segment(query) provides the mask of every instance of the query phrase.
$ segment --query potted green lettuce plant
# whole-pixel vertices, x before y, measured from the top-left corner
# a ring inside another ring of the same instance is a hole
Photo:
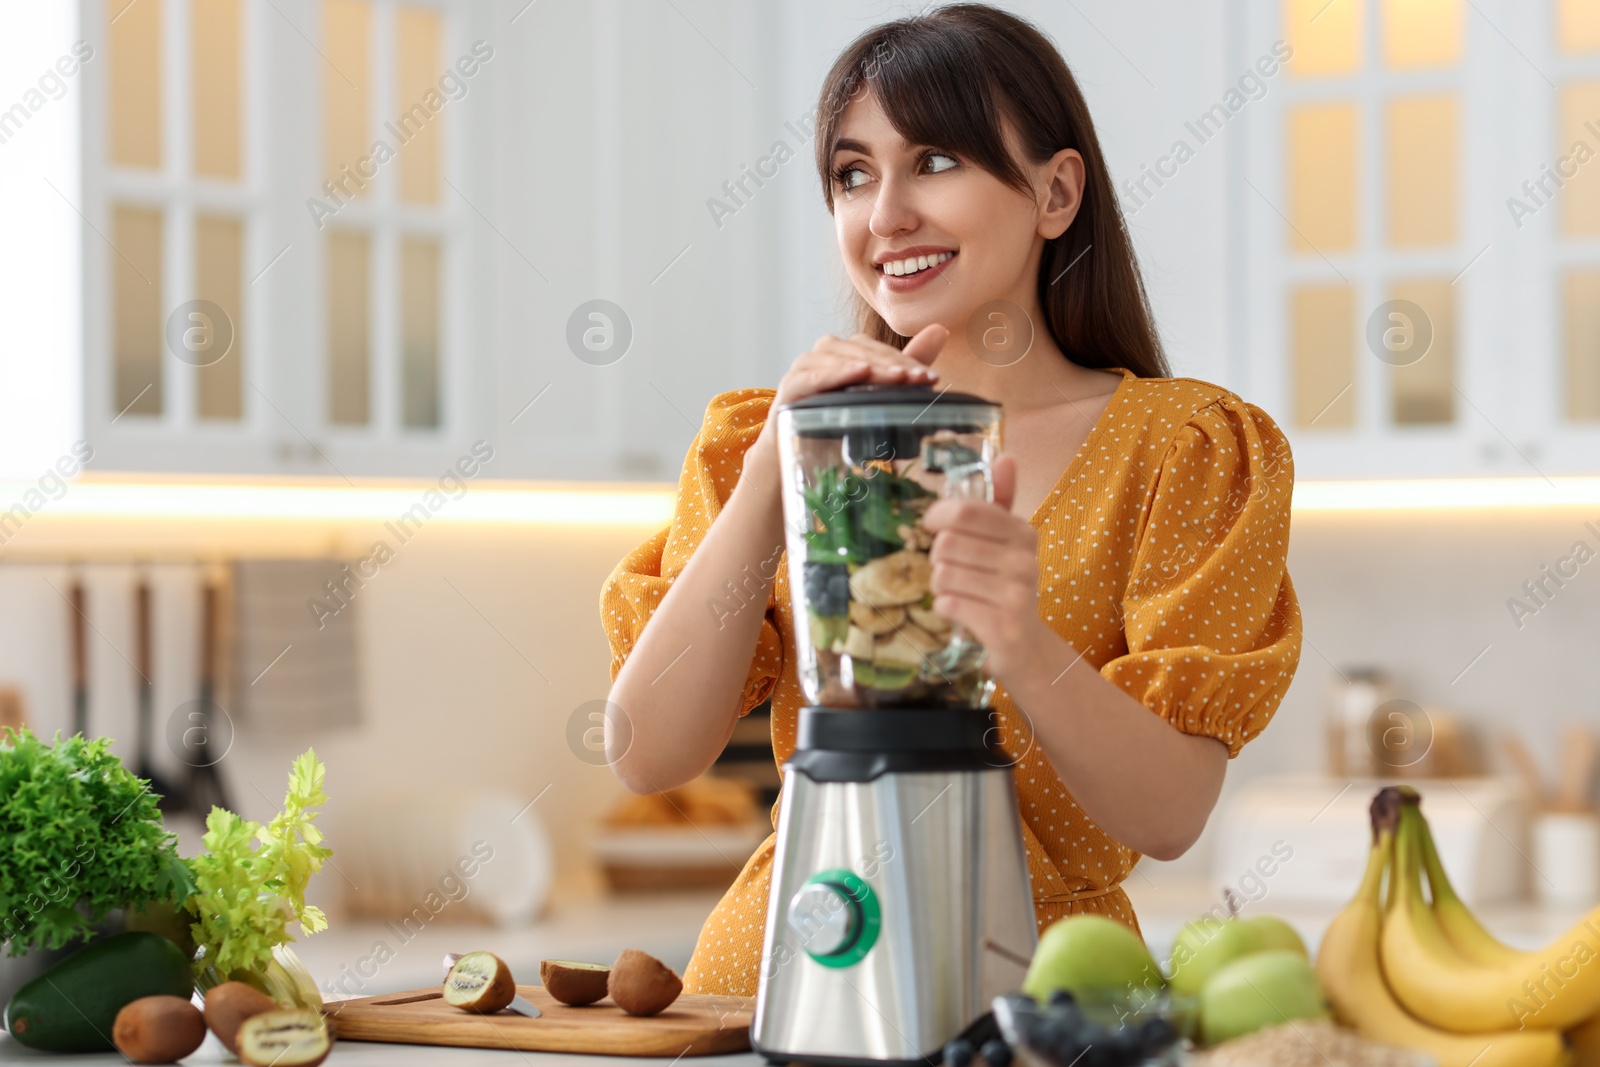
[[[122,766],[106,738],[87,739],[79,735],[46,743],[28,730],[7,728],[0,736],[0,838],[7,846],[0,854],[0,938],[6,949],[0,960],[0,1004],[25,982],[86,943],[123,928],[125,910],[173,899],[189,881],[188,869],[176,851],[176,836],[166,831],[149,785]]]

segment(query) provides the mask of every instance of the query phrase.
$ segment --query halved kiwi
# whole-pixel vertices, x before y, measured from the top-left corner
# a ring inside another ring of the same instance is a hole
[[[239,1059],[251,1067],[315,1067],[326,1058],[333,1044],[333,1036],[320,1012],[309,1009],[271,1011],[251,1016],[241,1024],[237,1033]]]
[[[591,1004],[606,997],[610,968],[606,965],[578,961],[546,959],[540,963],[541,983],[552,998],[564,1004],[578,1006]]]
[[[489,952],[479,951],[465,954],[458,959],[446,976],[443,986],[443,998],[448,1004],[468,1011],[487,1014],[500,1011],[509,1005],[516,995],[515,983],[508,966],[500,958]]]

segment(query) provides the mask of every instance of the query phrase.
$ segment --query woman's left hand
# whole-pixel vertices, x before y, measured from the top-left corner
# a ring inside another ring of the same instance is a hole
[[[1016,462],[1010,455],[1001,453],[993,463],[994,501],[948,498],[933,502],[924,516],[924,528],[936,534],[929,555],[932,569],[933,610],[963,627],[987,650],[985,669],[1004,683],[1005,676],[1031,661],[1056,634],[1038,617],[1038,533],[1029,522],[1010,511],[1016,484]]]

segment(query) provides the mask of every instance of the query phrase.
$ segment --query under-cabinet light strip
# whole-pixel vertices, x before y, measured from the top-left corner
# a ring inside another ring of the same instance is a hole
[[[1293,492],[1293,511],[1297,513],[1352,512],[1389,512],[1498,509],[1535,510],[1545,508],[1600,507],[1600,477],[1566,476],[1562,477],[1455,478],[1333,481],[1312,480],[1296,482]]]
[[[362,486],[73,481],[58,498],[44,497],[41,507],[28,509],[52,518],[73,519],[259,520],[270,521],[396,522],[402,520],[474,524],[623,525],[665,525],[671,518],[674,491],[667,487],[497,487],[468,482],[454,491],[434,484]],[[27,494],[37,485],[0,484],[0,523],[4,523],[6,508],[40,502]]]
[[[454,523],[577,525],[665,525],[671,518],[675,490],[670,486],[497,485],[471,483],[453,492],[428,483],[373,486],[81,480],[65,484],[0,483],[0,523],[39,514],[61,519],[130,519],[390,522],[404,516]],[[1347,513],[1504,509],[1531,510],[1554,507],[1600,507],[1600,477],[1560,477],[1554,478],[1430,479],[1297,482],[1292,505],[1295,513]]]

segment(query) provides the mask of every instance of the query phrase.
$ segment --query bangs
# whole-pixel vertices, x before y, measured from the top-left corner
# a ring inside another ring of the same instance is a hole
[[[824,119],[816,141],[818,174],[829,175],[846,106],[872,93],[892,127],[909,144],[933,146],[958,153],[1014,188],[1026,191],[1027,179],[1005,147],[1002,130],[1002,99],[978,42],[970,37],[933,32],[914,26],[890,25],[882,35],[857,41],[835,67],[833,86],[824,103]],[[824,196],[831,212],[833,201],[832,182],[824,181]]]

